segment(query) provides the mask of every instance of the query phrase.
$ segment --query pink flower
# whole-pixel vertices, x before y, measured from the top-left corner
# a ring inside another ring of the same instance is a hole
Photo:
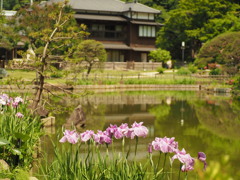
[[[22,113],[18,112],[18,114],[17,112],[15,116],[19,118],[23,118],[24,116]]]
[[[118,128],[117,125],[114,125],[110,124],[110,125],[106,130],[107,135],[110,137],[112,137],[114,135]]]
[[[0,104],[5,105],[7,104],[9,100],[9,96],[7,94],[4,94],[0,95]]]
[[[15,109],[17,107],[19,103],[17,102],[12,102],[12,105]]]
[[[182,149],[182,151],[179,150],[175,152],[177,153],[171,158],[171,162],[172,162],[176,159],[177,159],[184,165],[181,168],[182,171],[185,172],[189,171],[194,169],[194,158],[191,157],[189,153],[188,155],[185,150],[186,149]]]
[[[124,133],[127,138],[129,138],[133,139],[135,136],[140,137],[146,137],[148,133],[148,129],[144,126],[143,125],[142,126],[143,122],[137,123],[138,122],[134,122],[132,126],[132,128],[125,129],[127,130]]]
[[[14,99],[12,103],[12,105],[15,109],[19,104],[24,102],[22,98],[21,97],[18,97],[14,98]]]
[[[69,130],[65,130],[64,135],[60,140],[59,142],[63,143],[67,141],[72,144],[76,144],[77,143],[79,139],[79,135],[78,134],[75,130],[71,131]]]
[[[204,171],[206,169],[207,165],[206,160],[206,156],[204,152],[198,152],[198,158],[200,161],[204,163]]]
[[[98,133],[93,135],[94,141],[99,144],[104,144],[102,143],[111,144],[112,143],[112,139],[108,136],[106,130],[105,132],[99,131],[98,132]]]
[[[19,97],[15,97],[14,100],[15,103],[23,103],[24,101],[22,98],[18,96]]]
[[[149,143],[148,148],[148,152],[151,153],[152,153],[153,149],[153,147],[151,143]]]
[[[116,139],[120,139],[124,137],[125,135],[124,133],[128,131],[129,127],[128,129],[128,124],[124,123],[126,124],[121,124],[118,128],[117,125],[110,125],[106,130],[107,135],[111,138],[114,136]]]
[[[86,142],[93,137],[94,133],[92,130],[88,130],[80,134],[81,140],[81,141]]]
[[[178,143],[176,142],[174,137],[170,138],[164,137],[165,138],[160,138],[156,137],[154,141],[152,143],[153,149],[159,151],[163,152],[164,153],[170,153],[175,152],[178,148]]]

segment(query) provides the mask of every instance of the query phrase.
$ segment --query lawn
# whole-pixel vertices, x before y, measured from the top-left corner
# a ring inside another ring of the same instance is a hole
[[[116,71],[110,70],[103,71],[93,71],[87,78],[86,73],[82,73],[77,76],[74,80],[72,75],[64,76],[64,71],[57,71],[53,73],[51,72],[47,72],[45,82],[52,84],[84,85],[93,84],[97,85],[124,84],[202,84],[210,86],[225,87],[230,87],[225,83],[230,79],[223,77],[212,77],[188,75],[179,75],[171,71],[167,71],[163,74],[159,74],[153,71],[134,71],[132,70],[128,71],[120,70]],[[0,84],[22,84],[20,83],[27,84],[32,84],[35,79],[36,75],[36,71],[24,70],[7,70],[9,76],[1,80]]]

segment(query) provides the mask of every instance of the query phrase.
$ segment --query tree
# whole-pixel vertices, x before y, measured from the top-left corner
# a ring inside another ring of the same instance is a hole
[[[184,41],[186,42],[186,57],[193,60],[201,47],[203,43],[216,36],[227,31],[236,31],[240,30],[239,13],[238,9],[240,8],[238,4],[235,4],[227,0],[185,0],[183,1],[179,1],[179,6],[175,9],[170,11],[170,18],[165,22],[165,26],[162,28],[158,34],[157,43],[160,48],[164,48],[170,51],[174,59],[180,59],[181,55],[181,42]]]
[[[38,86],[34,101],[32,107],[34,109],[36,109],[41,100],[45,82],[46,71],[51,63],[51,56],[56,55],[66,56],[71,48],[71,51],[73,47],[81,41],[82,37],[86,35],[85,30],[85,26],[78,27],[73,16],[73,12],[70,7],[67,6],[68,1],[66,0],[64,2],[53,4],[48,4],[48,3],[40,5],[36,4],[28,8],[23,9],[19,11],[17,15],[19,23],[19,29],[26,37],[26,43],[28,43],[33,50],[36,56],[35,56],[33,65],[37,73]]]
[[[24,7],[28,5],[32,2],[41,2],[41,0],[2,0],[3,2],[3,9],[8,10],[19,10],[19,9]]]
[[[86,65],[87,69],[87,76],[89,75],[94,65],[98,65],[100,67],[106,60],[107,55],[103,45],[101,42],[94,40],[83,40],[79,45],[73,55],[74,58],[77,59],[78,62],[82,62],[88,64]]]
[[[209,63],[217,63],[222,65],[223,66],[223,70],[229,74],[235,74],[239,71],[240,67],[240,53],[239,49],[240,45],[240,32],[229,32],[220,35],[214,38],[210,41],[204,44],[202,48],[201,48],[197,59],[195,63],[199,66],[205,66]]]
[[[149,53],[149,57],[156,62],[161,62],[166,63],[166,61],[171,60],[171,56],[169,51],[161,49],[162,48],[157,48],[159,49],[154,50]]]
[[[10,21],[6,19],[4,14],[0,11],[0,43],[0,48],[3,48],[7,50],[11,50],[16,45],[20,38],[20,36],[15,32],[14,28],[10,22]],[[2,55],[0,53],[0,60]]]

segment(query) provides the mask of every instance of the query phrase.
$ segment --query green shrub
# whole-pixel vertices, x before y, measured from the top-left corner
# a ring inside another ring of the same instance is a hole
[[[182,67],[177,71],[178,76],[179,75],[190,75],[191,73],[191,72],[188,68]]]
[[[159,74],[163,74],[165,70],[166,69],[162,67],[158,67],[157,70],[157,71]]]
[[[240,91],[240,76],[237,76],[235,80],[234,79],[233,84],[235,89],[239,89]]]
[[[188,66],[188,70],[192,72],[190,73],[196,73],[198,69],[197,67],[192,64],[189,64]]]
[[[212,69],[209,73],[209,75],[221,75],[222,74],[222,70],[218,68],[214,69]]]
[[[63,76],[62,72],[58,71],[56,71],[52,73],[50,75],[51,78],[62,78]]]

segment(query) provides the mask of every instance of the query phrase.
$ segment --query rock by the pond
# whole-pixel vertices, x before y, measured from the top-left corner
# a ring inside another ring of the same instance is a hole
[[[77,127],[77,128],[82,127],[84,127],[85,126],[86,116],[81,105],[78,105],[74,110],[70,116],[67,120],[67,122],[65,124],[66,127],[71,127],[73,125]]]

